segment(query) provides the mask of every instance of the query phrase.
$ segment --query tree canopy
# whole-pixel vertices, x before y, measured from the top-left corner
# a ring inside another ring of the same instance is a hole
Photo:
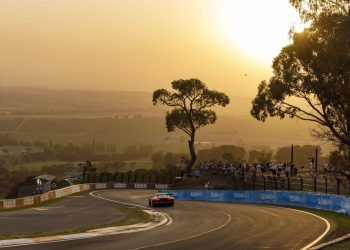
[[[251,115],[262,122],[269,116],[297,118],[317,123],[319,127],[313,134],[319,137],[340,144],[350,146],[350,28],[350,15],[338,13],[329,11],[318,15],[314,20],[310,28],[301,33],[294,33],[291,44],[283,48],[280,53],[273,61],[273,75],[269,82],[263,81],[259,85],[257,95],[252,103]],[[318,2],[322,6],[329,2],[339,3],[344,1],[311,1],[310,4]],[[295,0],[295,5],[303,2]]]
[[[324,14],[330,15],[335,14],[339,14],[342,16],[346,15],[350,13],[350,4],[349,0],[289,0],[290,4],[298,11],[301,18],[305,21],[311,21],[318,17],[319,15]]]
[[[179,79],[181,80],[176,80],[171,83],[173,91],[173,93],[165,89],[159,89],[153,92],[153,104],[155,105],[159,104],[168,106],[174,108],[166,113],[166,127],[169,132],[175,131],[175,129],[180,129],[191,137],[188,142],[191,156],[191,161],[187,167],[189,172],[196,160],[196,154],[194,150],[194,143],[196,131],[202,127],[216,122],[217,118],[215,111],[209,109],[215,105],[224,106],[228,105],[230,100],[226,94],[213,90],[209,90],[203,82],[198,79]]]

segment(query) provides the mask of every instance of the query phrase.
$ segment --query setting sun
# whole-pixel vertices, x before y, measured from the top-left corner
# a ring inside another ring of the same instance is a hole
[[[294,26],[296,31],[302,31],[303,27],[297,14],[288,1],[274,0],[261,1],[251,0],[240,1],[234,0],[222,0],[217,3],[217,22],[222,36],[226,37],[233,46],[238,47],[251,57],[267,63],[271,63],[272,58],[276,56],[282,47],[288,43],[288,33],[290,28]]]

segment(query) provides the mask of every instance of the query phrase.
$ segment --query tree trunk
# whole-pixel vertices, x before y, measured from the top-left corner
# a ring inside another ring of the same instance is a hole
[[[350,145],[346,145],[345,153],[345,157],[347,165],[346,167],[346,171],[350,171]]]
[[[188,142],[190,154],[191,158],[189,163],[186,168],[186,173],[188,176],[191,172],[192,168],[196,161],[197,156],[196,155],[195,151],[194,146],[195,133],[193,133],[190,140]]]

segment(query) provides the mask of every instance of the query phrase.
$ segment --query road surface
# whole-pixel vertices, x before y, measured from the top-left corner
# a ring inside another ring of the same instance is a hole
[[[301,249],[320,236],[326,229],[326,223],[321,219],[305,213],[289,209],[268,206],[225,203],[217,203],[190,201],[176,201],[174,207],[160,208],[155,208],[170,215],[173,220],[173,224],[148,231],[126,234],[99,237],[87,239],[18,247],[11,249],[48,249],[52,250],[71,249],[91,250],[96,249],[102,250],[123,249],[221,249]],[[101,197],[141,205],[147,205],[146,197],[153,192],[149,190],[106,190],[97,192]],[[91,204],[92,208],[99,214],[99,208]],[[106,214],[111,212],[105,210]],[[94,198],[98,202],[99,198]]]

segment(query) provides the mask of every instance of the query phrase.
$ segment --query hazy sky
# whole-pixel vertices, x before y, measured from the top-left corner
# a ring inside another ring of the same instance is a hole
[[[250,96],[255,95],[258,83],[271,75],[270,62],[288,40],[288,29],[297,19],[297,15],[287,0],[98,0],[0,0],[0,72],[3,86],[17,86],[40,87],[60,89],[115,90],[129,90],[152,91],[157,88],[169,88],[170,81],[181,78],[198,78],[206,82],[209,87],[235,95]]]

